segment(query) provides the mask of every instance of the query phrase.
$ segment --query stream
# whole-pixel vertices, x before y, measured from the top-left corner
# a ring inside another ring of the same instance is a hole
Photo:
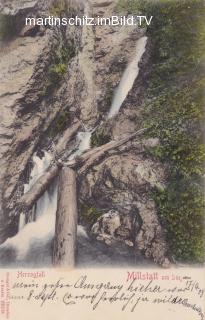
[[[29,267],[33,268],[44,267],[52,267],[52,252],[53,240],[55,232],[55,218],[57,206],[57,200],[58,184],[56,180],[39,200],[28,215],[21,213],[19,218],[18,233],[14,236],[6,240],[0,247],[0,267]],[[138,261],[131,250],[115,249],[109,248],[104,244],[89,238],[88,234],[83,226],[79,225],[77,234],[78,238],[78,243],[77,266],[79,267],[121,265],[119,266],[136,265]],[[139,63],[145,51],[147,41],[147,37],[142,37],[137,41],[136,50],[136,54],[125,70],[119,85],[115,93],[108,117],[112,118],[118,113],[122,104],[133,86],[134,82],[138,76],[139,72]],[[40,176],[41,177],[52,161],[52,155],[43,150],[43,156],[40,156],[35,153],[32,159],[33,166],[30,175],[28,183],[24,185],[24,194],[30,189]],[[70,159],[80,155],[90,148],[90,142],[93,130],[86,130],[83,132],[79,132],[77,136],[77,146],[76,150],[70,157]]]
[[[108,116],[108,118],[112,118],[113,116],[117,115],[124,101],[132,88],[134,83],[138,76],[139,72],[139,62],[140,62],[143,55],[145,53],[147,41],[147,37],[145,36],[137,40],[136,51],[135,55],[133,59],[128,65],[124,72],[119,85],[115,91],[114,97]]]

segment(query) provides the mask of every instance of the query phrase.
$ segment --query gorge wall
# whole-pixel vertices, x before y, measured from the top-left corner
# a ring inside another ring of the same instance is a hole
[[[32,158],[35,152],[42,158],[43,150],[47,150],[55,160],[66,161],[78,148],[79,136],[75,136],[64,148],[63,153],[55,155],[55,147],[63,134],[75,121],[79,120],[81,125],[79,133],[92,132],[89,148],[94,148],[107,142],[120,139],[135,132],[141,128],[136,120],[140,116],[138,107],[141,106],[146,92],[147,78],[149,73],[151,44],[149,37],[139,62],[139,73],[118,114],[113,117],[108,116],[116,90],[127,66],[135,57],[137,41],[145,36],[146,30],[142,28],[130,27],[95,26],[61,27],[28,27],[24,25],[25,16],[68,15],[84,15],[108,17],[117,12],[117,1],[9,1],[5,0],[0,3],[1,23],[10,28],[10,33],[1,36],[0,63],[0,103],[1,107],[0,126],[0,244],[18,232],[19,218],[17,203],[22,194],[32,167]],[[155,202],[151,192],[156,189],[163,190],[166,184],[166,167],[151,156],[148,149],[159,144],[159,139],[138,137],[125,147],[120,148],[92,167],[84,174],[78,176],[78,197],[79,221],[85,227],[90,238],[115,252],[130,252],[139,260],[148,259],[152,262],[168,268],[170,262],[169,246],[165,239],[165,231],[160,223]]]

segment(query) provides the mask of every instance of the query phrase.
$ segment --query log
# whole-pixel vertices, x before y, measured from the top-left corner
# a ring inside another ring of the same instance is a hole
[[[36,182],[31,188],[30,190],[23,195],[20,199],[17,204],[18,211],[21,212],[25,212],[31,209],[33,206],[39,199],[47,189],[55,178],[57,177],[59,173],[60,167],[55,164],[54,166],[50,166],[45,172]]]
[[[145,131],[145,128],[135,133],[127,136],[117,141],[112,141],[102,146],[92,149],[85,153],[81,156],[69,161],[65,163],[60,161],[47,169],[43,176],[39,178],[30,190],[22,196],[18,203],[19,212],[25,210],[31,209],[34,204],[42,195],[44,193],[55,177],[57,177],[61,168],[65,166],[71,168],[78,170],[78,175],[82,175],[86,173],[89,169],[91,167],[100,161],[105,157],[115,150],[121,147],[130,141],[134,140],[134,139]]]
[[[30,210],[33,206],[39,199],[47,189],[55,178],[57,177],[62,166],[60,163],[56,164],[54,162],[36,182],[28,192],[23,195],[20,199],[17,204],[17,207],[19,212],[24,211],[24,212]],[[72,140],[73,136],[77,133],[81,126],[81,124],[79,120],[78,120],[74,122],[72,126],[67,129],[59,140],[58,144],[54,147],[55,151],[55,153],[54,157],[58,156],[65,148],[67,143],[68,143]]]
[[[57,155],[61,153],[66,147],[67,143],[70,142],[73,137],[79,130],[81,126],[81,122],[78,120],[76,120],[73,124],[72,126],[65,130],[64,134],[63,135],[59,140],[55,148],[55,151]]]
[[[121,139],[116,141],[112,141],[99,147],[90,150],[82,155],[82,156],[67,162],[62,165],[75,168],[79,168],[78,173],[80,175],[86,173],[89,169],[91,167],[101,160],[106,156],[108,156],[112,152],[117,149],[121,147],[127,143],[130,142],[140,135],[146,131],[146,129],[142,129],[138,131]]]
[[[56,218],[55,237],[54,241],[53,258],[53,262],[54,266],[59,267],[73,268],[75,265],[76,239],[77,239],[77,209],[76,186],[76,175],[74,169],[68,168],[62,168],[60,175],[59,181],[58,194],[58,200]]]

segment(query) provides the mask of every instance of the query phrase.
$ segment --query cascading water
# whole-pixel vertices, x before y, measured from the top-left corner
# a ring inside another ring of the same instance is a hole
[[[7,239],[0,247],[0,264],[4,266],[39,267],[48,267],[52,265],[52,242],[55,232],[55,222],[57,206],[57,191],[58,187],[57,182],[55,182],[43,195],[37,202],[36,206],[32,210],[31,214],[21,213],[19,219],[18,233],[13,237]],[[44,152],[44,156],[41,158],[35,153],[32,160],[33,166],[28,183],[24,185],[24,193],[28,192],[40,176],[41,177],[52,161],[52,157],[48,152]],[[74,156],[83,154],[82,153],[90,148],[91,132],[87,131],[78,133],[77,140],[78,144],[78,148],[74,155]],[[87,234],[85,230],[82,226],[78,226],[78,234],[80,238],[87,238]]]
[[[22,230],[22,229],[26,223],[26,218],[25,213],[21,213],[20,216],[19,220],[18,231]]]
[[[33,160],[33,168],[30,175],[29,181],[28,183],[24,185],[24,193],[28,192],[34,184],[38,179],[41,176],[51,163],[52,157],[49,153],[45,151],[44,153],[44,157],[42,159],[35,154],[34,153]],[[23,228],[26,223],[26,214],[21,212],[19,220],[19,225],[18,229],[19,231]],[[33,210],[33,214],[30,218],[29,220],[31,221],[34,219],[35,215],[35,210]],[[37,204],[37,208],[36,212],[38,212],[38,202]],[[42,202],[42,199],[40,199],[39,202]]]
[[[136,52],[136,54],[134,58],[128,65],[123,75],[119,85],[116,90],[114,97],[109,114],[108,113],[108,118],[111,118],[116,115],[119,111],[122,104],[127,96],[129,92],[132,88],[135,80],[138,76],[139,72],[139,63],[145,51],[147,42],[147,38],[148,37],[144,36],[137,41]]]
[[[77,146],[75,151],[69,156],[69,160],[70,160],[74,159],[77,156],[79,156],[84,152],[90,149],[91,145],[90,143],[93,131],[91,130],[85,130],[87,131],[78,132],[77,137],[76,146]]]
[[[52,265],[52,242],[55,231],[55,221],[57,206],[57,194],[58,186],[56,180],[39,200],[28,217],[26,213],[21,213],[19,219],[18,233],[13,237],[6,240],[0,247],[0,265],[4,266],[39,267],[48,267]],[[133,84],[139,73],[139,63],[145,51],[147,41],[147,37],[143,37],[137,41],[136,51],[136,55],[126,69],[115,94],[108,117],[111,118],[118,113],[123,102],[132,88]],[[84,227],[79,225],[78,228],[78,238],[79,248],[78,263],[85,266],[89,264],[89,260],[91,265],[98,263],[106,265],[113,263],[114,251],[107,255],[107,249],[100,244],[93,244]],[[52,156],[48,152],[44,152],[44,156],[41,158],[35,153],[33,157],[33,166],[28,184],[24,184],[24,194],[28,191],[49,166],[52,160]],[[77,136],[77,149],[70,157],[72,160],[75,156],[79,156],[84,152],[90,148],[90,142],[92,134],[95,130],[79,132]],[[120,255],[117,253],[116,261]],[[131,258],[128,256],[123,261]]]
[[[54,236],[55,224],[55,216],[57,205],[57,183],[55,182],[44,194],[38,201],[35,207],[33,208],[32,213],[29,217],[22,213],[19,219],[19,232],[13,237],[6,240],[0,247],[1,264],[5,259],[7,264],[15,266],[30,266],[34,267],[39,266],[47,266],[51,265],[51,242]],[[24,185],[24,193],[28,191],[36,181],[44,172],[50,164],[52,157],[48,152],[44,152],[44,157],[41,158],[34,154],[33,159],[33,167],[30,176],[29,183]]]
[[[24,193],[25,193],[31,189],[31,188],[35,183],[38,179],[38,178],[42,176],[42,175],[49,166],[52,160],[52,157],[48,152],[44,151],[44,155],[43,158],[38,157],[37,154],[34,154],[32,161],[33,161],[33,168],[31,172],[30,177],[28,184],[25,184],[24,187]]]
[[[77,152],[74,154],[80,156],[82,153],[90,149],[90,142],[92,134],[92,131],[87,131],[83,132],[79,132],[77,136],[77,139],[79,144]]]

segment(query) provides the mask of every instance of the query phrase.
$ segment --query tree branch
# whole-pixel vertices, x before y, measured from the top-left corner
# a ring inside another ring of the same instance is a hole
[[[53,180],[58,176],[60,171],[62,167],[68,167],[79,170],[77,172],[78,176],[79,175],[85,174],[89,169],[91,167],[104,158],[109,154],[110,154],[115,150],[123,146],[127,143],[133,140],[138,136],[144,133],[146,129],[142,129],[135,133],[127,136],[117,141],[112,141],[99,147],[90,150],[85,153],[81,156],[69,161],[65,163],[59,161],[48,168],[45,172],[36,182],[28,192],[24,194],[20,200],[19,199],[18,206],[23,210],[27,210],[31,208],[47,189]],[[61,145],[65,145],[63,142]]]
[[[20,210],[19,211],[31,209],[36,202],[43,194],[47,189],[51,183],[58,175],[61,168],[60,162],[56,164],[54,161],[54,163],[50,165],[48,169],[45,172],[36,182],[31,188],[30,190],[23,195],[19,201],[18,200],[17,206]],[[64,150],[67,144],[68,143],[69,143],[79,130],[81,126],[81,124],[79,120],[78,120],[74,122],[74,123],[71,127],[67,129],[59,140],[58,144],[56,145],[54,155],[54,159]]]

